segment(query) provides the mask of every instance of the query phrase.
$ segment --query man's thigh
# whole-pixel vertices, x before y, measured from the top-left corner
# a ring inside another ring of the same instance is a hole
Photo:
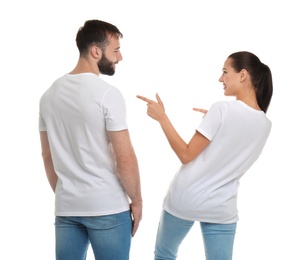
[[[91,223],[87,225],[88,233],[91,245],[96,259],[107,260],[128,260],[130,251],[131,241],[132,221],[130,211],[126,211],[121,213],[103,216],[95,217],[91,217]]]
[[[69,260],[67,259],[76,260],[82,260],[86,259],[87,249],[88,251],[89,243],[88,232],[84,225],[80,223],[81,218],[77,217],[56,217],[55,222],[56,247],[56,260]]]

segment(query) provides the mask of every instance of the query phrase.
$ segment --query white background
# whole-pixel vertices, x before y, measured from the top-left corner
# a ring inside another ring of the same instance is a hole
[[[273,128],[263,154],[241,181],[239,196],[240,219],[236,236],[234,255],[235,260],[295,259],[293,235],[295,231],[294,224],[294,105],[294,29],[295,19],[291,0],[271,1],[239,1],[235,0],[191,1],[158,0],[142,1],[131,0],[79,1],[25,1],[17,0],[8,2],[2,1],[0,5],[1,88],[0,103],[1,128],[0,141],[1,165],[1,180],[0,198],[1,206],[1,241],[0,259],[54,260],[54,218],[53,211],[54,195],[47,182],[41,158],[38,127],[38,104],[40,96],[56,78],[72,70],[76,64],[79,55],[75,42],[76,31],[87,19],[101,19],[115,24],[125,34],[120,44],[124,60],[117,65],[116,75],[104,78],[122,91],[127,103],[129,128],[140,166],[144,204],[143,220],[137,234],[132,241],[131,260],[153,260],[154,241],[163,199],[170,182],[180,163],[170,148],[157,122],[146,116],[146,104],[134,97],[138,94],[153,98],[157,91],[164,102],[167,113],[182,137],[188,141],[202,118],[197,112],[192,111],[193,107],[208,108],[213,102],[224,99],[222,85],[218,81],[224,61],[230,53],[242,50],[251,51],[270,67],[273,73],[274,93],[268,115],[273,123]],[[197,222],[179,249],[179,260],[205,259],[199,226]],[[94,259],[90,250],[88,259]]]

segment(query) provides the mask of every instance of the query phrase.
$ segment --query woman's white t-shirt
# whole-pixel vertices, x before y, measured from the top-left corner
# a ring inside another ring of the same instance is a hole
[[[211,142],[199,156],[189,163],[180,167],[171,184],[167,194],[164,200],[163,207],[166,211],[179,218],[195,221],[199,221],[213,223],[233,223],[238,220],[237,195],[239,184],[239,180],[242,176],[254,163],[261,153],[271,130],[271,122],[266,116],[264,112],[256,110],[248,106],[243,102],[235,100],[236,101],[224,101],[215,103],[207,113],[196,130],[210,140]]]

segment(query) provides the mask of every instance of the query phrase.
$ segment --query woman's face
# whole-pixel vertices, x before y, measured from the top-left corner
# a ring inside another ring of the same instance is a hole
[[[223,83],[224,89],[224,95],[227,96],[237,96],[238,93],[241,88],[241,74],[240,72],[236,72],[232,66],[231,65],[231,58],[229,58],[224,62],[224,66],[222,70],[223,71],[221,76],[219,79],[219,81]]]

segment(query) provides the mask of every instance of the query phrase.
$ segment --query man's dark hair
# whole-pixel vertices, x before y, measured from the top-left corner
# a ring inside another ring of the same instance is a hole
[[[76,38],[76,43],[80,53],[80,56],[86,55],[90,46],[95,45],[99,47],[103,50],[105,49],[105,48],[108,44],[108,38],[109,36],[113,37],[122,38],[123,34],[121,33],[117,27],[109,23],[99,20],[87,20],[82,27],[80,27],[77,33]]]

